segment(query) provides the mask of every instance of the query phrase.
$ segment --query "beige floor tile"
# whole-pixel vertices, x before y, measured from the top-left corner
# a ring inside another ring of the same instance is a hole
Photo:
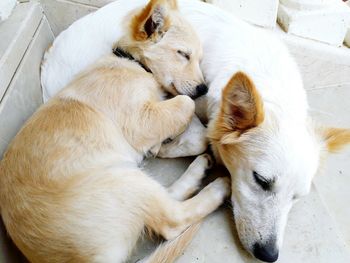
[[[56,36],[62,31],[69,27],[74,21],[96,10],[98,8],[91,6],[87,5],[68,1],[50,0],[40,0],[45,14],[49,21],[49,23],[55,36]]]
[[[349,205],[350,195],[350,146],[345,151],[334,155],[330,155],[321,172],[315,179],[315,184],[320,194],[330,213],[335,220],[340,233],[350,248],[350,209]],[[330,88],[312,90],[308,92],[309,100],[313,110],[312,112],[315,119],[326,125],[333,126],[337,126],[350,128],[350,83],[341,86]]]
[[[308,93],[308,98],[310,106],[310,112],[313,118],[317,121],[325,125],[334,126],[346,127],[350,128],[350,82],[342,85],[337,85],[333,87],[323,88],[310,90],[306,93]]]

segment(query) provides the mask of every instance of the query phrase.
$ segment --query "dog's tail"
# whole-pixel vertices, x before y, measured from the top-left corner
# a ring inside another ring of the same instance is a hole
[[[187,228],[184,232],[174,239],[167,241],[162,244],[149,256],[142,260],[138,263],[170,263],[174,262],[176,258],[182,254],[185,249],[190,243],[200,226],[200,222],[194,224]]]

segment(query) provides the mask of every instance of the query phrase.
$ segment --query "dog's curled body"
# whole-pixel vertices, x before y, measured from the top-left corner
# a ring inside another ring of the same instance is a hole
[[[21,130],[10,145],[0,165],[0,203],[2,215],[7,231],[16,244],[31,262],[124,262],[145,226],[168,239],[174,238],[189,226],[219,206],[228,192],[228,183],[221,179],[214,182],[196,196],[183,202],[177,201],[186,199],[196,190],[201,178],[209,164],[206,156],[200,156],[184,175],[182,179],[185,183],[167,190],[140,170],[138,166],[144,154],[167,138],[175,136],[183,131],[191,120],[194,110],[194,102],[187,96],[182,95],[166,101],[162,101],[163,91],[154,78],[136,63],[112,55],[105,58],[92,68],[83,73],[51,100],[40,108]],[[194,175],[198,178],[189,180]]]

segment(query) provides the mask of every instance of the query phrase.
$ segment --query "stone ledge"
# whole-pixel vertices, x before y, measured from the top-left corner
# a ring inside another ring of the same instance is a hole
[[[23,124],[42,103],[42,93],[40,83],[40,67],[43,54],[48,46],[51,44],[54,38],[46,18],[43,17],[36,31],[25,48],[25,52],[16,66],[16,70],[11,77],[11,81],[3,98],[0,104],[0,159],[4,150]]]
[[[292,35],[286,34],[278,25],[273,32],[286,43],[291,53],[294,57],[300,69],[303,79],[305,89],[309,90],[330,87],[330,88],[345,84],[346,83],[350,83],[350,50],[345,47],[336,47],[316,41],[302,38]]]
[[[246,21],[263,27],[272,28],[276,26],[277,13],[279,2],[278,0],[218,0],[208,0],[204,1],[219,7],[237,16]]]
[[[279,5],[278,14],[278,22],[286,32],[305,38],[313,39],[336,46],[341,46],[343,42],[350,20],[350,10],[345,3],[340,0],[325,3],[313,8],[310,8],[302,6],[299,8],[293,7],[285,4],[290,2],[294,3],[294,1],[289,1],[285,0]]]
[[[332,61],[342,65],[350,66],[350,51],[346,46],[337,47],[333,46],[314,40],[302,38],[297,36],[288,34],[282,30],[280,26],[277,26],[274,30],[275,33],[288,44],[291,48],[300,48],[304,53],[308,52],[309,55],[316,56],[323,60]]]
[[[35,2],[31,2],[27,3],[24,3],[17,5],[12,14],[7,20],[0,24],[0,98],[0,102],[3,97],[10,82],[26,50],[36,31],[43,16],[43,12],[39,4]]]

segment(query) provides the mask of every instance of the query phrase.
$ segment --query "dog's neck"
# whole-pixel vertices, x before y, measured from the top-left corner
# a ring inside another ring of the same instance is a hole
[[[119,47],[117,47],[113,49],[113,53],[118,57],[123,58],[125,58],[129,60],[133,61],[137,63],[146,71],[150,73],[152,73],[152,71],[144,64],[140,61],[136,59],[128,52]]]

